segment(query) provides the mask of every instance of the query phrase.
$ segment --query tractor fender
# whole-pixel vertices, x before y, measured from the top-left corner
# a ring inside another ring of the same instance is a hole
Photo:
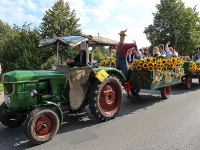
[[[63,115],[61,107],[57,104],[53,102],[49,101],[44,101],[47,103],[42,105],[43,106],[48,107],[49,106],[53,106],[51,105],[56,106],[57,109],[56,110],[59,116],[60,121],[60,125],[62,125],[63,119]],[[41,107],[41,106],[40,105],[40,107]]]

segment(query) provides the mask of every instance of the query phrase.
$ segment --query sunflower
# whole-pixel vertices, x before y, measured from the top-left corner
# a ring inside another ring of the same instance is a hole
[[[167,71],[168,69],[167,65],[166,67],[165,65],[163,68],[163,71]]]
[[[142,69],[141,66],[137,65],[136,67],[136,71],[137,69],[138,71]]]
[[[157,65],[156,63],[156,67],[159,68],[162,66],[158,63]]]
[[[151,60],[151,58],[147,57],[146,60],[146,62],[150,62]]]
[[[162,62],[162,64],[165,64],[166,63],[166,59],[163,59]]]
[[[131,63],[132,66],[136,66],[136,63],[134,62]]]
[[[172,62],[174,63],[177,62],[177,58],[172,58]]]
[[[139,65],[141,67],[142,67],[144,63],[143,62],[139,62],[138,66]]]
[[[154,67],[154,63],[150,62],[149,64],[148,62],[148,68],[150,66]]]
[[[150,66],[148,66],[148,71],[153,71],[154,69],[154,67]]]
[[[169,68],[173,68],[173,64],[171,64],[170,63]]]
[[[140,62],[144,64],[145,60],[144,62],[144,59],[140,59],[139,63]]]
[[[148,68],[148,64],[146,63],[144,63],[143,65],[143,69],[144,67],[145,69]]]
[[[156,62],[156,58],[154,56],[152,59],[152,62]]]

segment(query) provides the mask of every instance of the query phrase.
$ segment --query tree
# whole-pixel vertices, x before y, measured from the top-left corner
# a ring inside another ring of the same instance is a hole
[[[10,35],[10,33],[16,33],[11,36],[8,36],[8,38],[3,44],[3,49],[1,55],[1,61],[3,65],[3,72],[5,72],[15,70],[31,70],[40,69],[41,64],[43,63],[42,60],[41,52],[36,49],[36,44],[40,36],[39,32],[35,28],[33,31],[29,28],[30,24],[28,25],[24,24],[22,28],[17,27],[15,24],[12,30],[7,32],[7,35]]]
[[[200,46],[200,18],[197,16],[199,15],[197,11],[196,12],[196,7],[192,8],[188,7],[186,8],[184,4],[181,0],[160,0],[160,4],[157,4],[156,7],[158,11],[154,13],[153,12],[154,19],[153,24],[152,24],[147,27],[145,27],[144,34],[145,32],[147,38],[150,42],[152,44],[151,48],[152,47],[161,43],[164,44],[168,42],[166,41],[171,41],[171,45],[169,46],[175,47],[179,54],[183,55],[187,55],[191,53],[197,48]]]
[[[73,35],[78,35],[82,34],[81,30],[77,28],[81,27],[80,26],[80,24],[78,24],[79,18],[76,18],[76,15],[75,10],[70,11],[70,7],[68,2],[65,3],[64,0],[59,0],[55,2],[51,9],[48,9],[42,20],[44,20],[43,21],[40,26],[40,31],[42,35],[42,38],[48,37],[50,38],[66,36]],[[69,58],[73,58],[77,53],[76,54],[75,48],[67,47],[68,48],[64,47],[66,48],[61,48],[59,51],[61,54]],[[54,49],[54,53],[56,52]]]

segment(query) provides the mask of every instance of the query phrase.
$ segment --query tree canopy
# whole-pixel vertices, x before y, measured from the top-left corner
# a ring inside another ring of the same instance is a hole
[[[82,34],[81,30],[79,29],[80,25],[79,23],[78,25],[79,18],[76,17],[76,15],[75,10],[70,11],[70,6],[68,2],[64,2],[64,0],[57,0],[52,7],[47,10],[46,13],[42,19],[42,22],[39,28],[43,39],[44,38],[48,37],[51,38],[65,36],[74,35],[78,35]],[[62,48],[58,51],[66,58],[73,58],[77,53],[75,50],[75,48],[69,47],[64,47],[66,48]],[[55,54],[56,51],[48,48],[48,49],[50,52]]]
[[[153,13],[154,21],[153,19],[153,24],[151,24],[147,27],[145,27],[144,34],[145,32],[147,38],[150,42],[152,44],[151,48],[152,47],[159,44],[166,44],[169,40],[171,43],[170,47],[171,46],[175,48],[181,55],[187,55],[192,53],[196,49],[200,47],[200,21],[199,14],[196,10],[196,7],[192,8],[188,7],[185,7],[185,4],[180,0],[160,0],[160,4],[155,5],[158,11],[157,11]]]

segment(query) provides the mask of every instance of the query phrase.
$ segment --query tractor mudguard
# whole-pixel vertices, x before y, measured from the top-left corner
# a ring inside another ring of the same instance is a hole
[[[56,106],[56,107],[58,111],[57,112],[59,116],[60,120],[60,125],[62,125],[63,119],[63,115],[61,107],[57,104],[53,102],[49,101],[45,101],[46,103],[47,104],[43,104],[43,106],[48,107],[46,106],[52,105]],[[40,108],[41,106],[41,105],[39,106]]]

